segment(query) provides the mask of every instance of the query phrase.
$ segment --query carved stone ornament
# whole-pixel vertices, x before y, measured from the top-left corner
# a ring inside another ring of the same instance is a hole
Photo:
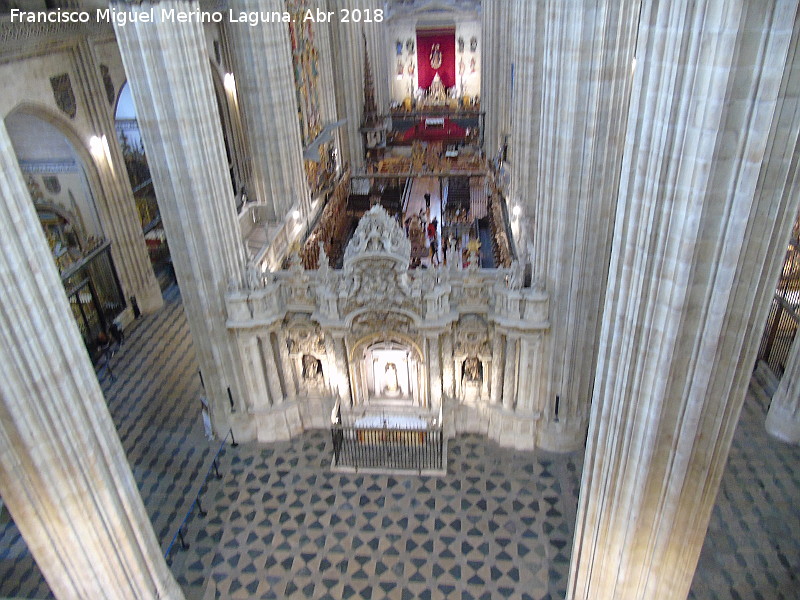
[[[398,332],[413,336],[417,332],[409,316],[398,313],[383,311],[370,311],[359,315],[354,319],[350,329],[357,339],[365,334]]]
[[[290,354],[323,356],[326,352],[324,340],[324,336],[318,324],[304,316],[297,315],[287,321],[285,326],[287,333],[287,349]]]
[[[53,92],[55,101],[60,110],[66,114],[71,118],[75,117],[77,110],[76,100],[68,73],[64,73],[50,78],[51,85]]]
[[[344,253],[342,276],[340,282],[339,296],[345,298],[345,313],[366,306],[388,308],[403,308],[411,311],[420,309],[412,303],[408,272],[409,259],[411,249],[410,242],[398,224],[380,205],[376,205],[362,217],[354,234]]]
[[[476,315],[465,315],[459,322],[455,334],[454,354],[458,356],[486,356],[490,355],[489,334],[488,327],[485,321],[480,317]]]

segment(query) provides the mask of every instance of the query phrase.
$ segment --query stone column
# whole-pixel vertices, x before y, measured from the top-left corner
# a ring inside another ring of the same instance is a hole
[[[386,23],[387,16],[386,3],[382,0],[362,0],[363,9],[370,10],[370,16],[374,19],[372,23],[362,21],[364,29],[373,74],[376,105],[380,114],[387,114],[389,109],[389,72],[388,51],[386,34],[387,30]],[[382,21],[374,20],[377,10],[382,10]],[[363,85],[363,68],[362,70],[362,87]]]
[[[504,335],[495,328],[492,344],[491,390],[490,399],[490,404],[499,404],[502,400],[504,355]]]
[[[302,158],[303,150],[300,131],[288,25],[280,23],[269,23],[254,27],[245,22],[225,24],[234,56],[237,90],[250,159],[250,197],[267,207],[270,219],[281,220],[296,206],[306,217],[310,206],[310,196]],[[232,0],[229,8],[234,11],[283,11],[287,8],[282,0]]]
[[[0,360],[3,366],[3,388],[0,399],[0,493],[56,598],[184,598],[166,565],[91,364],[78,331],[4,124],[0,122],[0,279]]]
[[[343,334],[332,334],[334,354],[337,373],[335,377],[335,381],[342,407],[351,406],[354,401],[352,397],[346,347]]]
[[[163,306],[163,298],[149,258],[139,216],[122,153],[115,130],[114,117],[107,103],[102,82],[92,50],[86,40],[82,40],[71,52],[71,58],[77,78],[76,92],[80,97],[78,101],[85,111],[94,134],[104,142],[95,149],[89,151],[97,174],[95,202],[105,235],[111,240],[111,252],[126,303],[134,296],[140,309],[144,312],[153,312]]]
[[[766,430],[773,436],[787,443],[800,444],[800,340],[800,336],[796,336],[792,344],[787,363],[787,367],[781,379],[778,387],[771,400],[765,423]]]
[[[518,335],[511,333],[506,334],[505,360],[503,380],[502,402],[504,410],[513,411],[515,407],[517,374],[517,355]]]
[[[244,376],[249,388],[249,399],[248,410],[256,410],[268,408],[270,404],[270,399],[267,389],[264,364],[261,357],[261,352],[259,346],[259,338],[254,334],[245,333],[242,337],[241,344],[244,364],[248,366],[244,369]]]
[[[295,379],[295,371],[293,362],[288,352],[287,337],[286,332],[277,332],[278,343],[279,347],[278,351],[279,355],[279,359],[283,373],[285,386],[285,397],[288,399],[294,399],[297,395],[297,387]]]
[[[753,4],[722,0],[681,3],[659,0],[643,4],[637,49],[637,69],[633,89],[593,399],[568,590],[570,600],[605,598],[662,600],[687,597],[750,376],[798,202],[798,132],[800,128],[800,61],[797,57],[797,0]]]
[[[363,143],[360,131],[364,100],[363,80],[364,76],[364,45],[361,33],[361,28],[352,23],[342,23],[337,19],[332,24],[331,28],[333,53],[336,58],[333,62],[334,76],[336,87],[336,99],[339,119],[347,119],[346,124],[339,130],[342,144],[342,154],[343,162],[349,163],[354,173],[363,173],[365,164]],[[355,5],[347,0],[328,0],[328,10],[337,11],[343,8],[352,9]]]
[[[523,208],[522,223],[527,223],[522,238],[531,240],[533,278],[543,282],[552,299],[549,318],[551,327],[543,343],[550,358],[548,384],[542,387],[546,397],[534,399],[532,404],[546,407],[538,441],[546,450],[567,451],[582,447],[587,424],[601,312],[603,302],[623,149],[640,1],[636,0],[515,0],[514,98],[512,126],[512,177],[510,202]],[[560,397],[559,425],[553,420],[556,395]]]
[[[243,285],[244,251],[236,213],[202,25],[176,21],[145,23],[137,22],[131,13],[131,23],[114,28],[131,89],[176,273],[199,364],[204,378],[215,431],[225,432],[231,424],[230,413],[252,404],[244,398],[248,391],[244,382],[236,339],[226,326],[225,296],[229,283]],[[189,12],[197,6],[183,0],[163,0],[157,7]],[[130,13],[149,10],[149,4],[123,6]],[[234,408],[229,404],[228,387],[234,401]]]
[[[283,394],[281,388],[278,367],[275,358],[272,344],[271,343],[271,336],[268,334],[259,336],[259,339],[264,359],[266,370],[266,377],[272,406],[277,405],[283,402]]]
[[[442,396],[442,369],[438,334],[427,332],[425,334],[428,368],[428,375],[430,395],[429,400],[429,407],[432,409],[437,409],[441,406]]]
[[[512,4],[507,0],[484,0],[482,4],[482,30],[481,41],[482,45],[481,62],[481,109],[485,111],[484,124],[484,148],[489,159],[494,159],[506,135],[510,133],[511,109],[511,57],[513,36],[508,33],[512,31]]]
[[[443,378],[443,392],[446,398],[452,399],[455,395],[455,378],[460,378],[460,374],[454,363],[453,356],[453,340],[451,331],[446,331],[442,338],[442,356],[443,364],[442,368]]]

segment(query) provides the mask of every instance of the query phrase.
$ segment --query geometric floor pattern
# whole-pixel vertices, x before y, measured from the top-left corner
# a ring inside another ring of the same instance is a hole
[[[475,435],[448,440],[448,470],[444,477],[343,474],[330,471],[332,448],[329,432],[311,431],[285,443],[226,446],[219,460],[221,480],[212,476],[201,497],[206,516],[194,513],[184,533],[189,549],[173,549],[169,563],[188,600],[220,598],[411,599],[528,598],[564,599],[581,467],[581,455],[513,452]],[[192,345],[177,286],[165,290],[165,308],[138,321],[112,362],[113,376],[104,369],[98,377],[158,539],[165,550],[190,505],[220,443],[204,439],[198,397],[202,394]],[[752,391],[746,400],[690,595],[691,600],[800,600],[800,449],[769,439],[763,427],[768,400]],[[0,512],[0,597],[45,598],[53,597],[6,510]]]
[[[693,582],[689,600],[800,600],[800,447],[785,444],[769,436],[763,427],[770,399],[751,381],[751,389],[746,398]]]
[[[312,431],[288,442],[263,447],[243,445],[225,452],[225,479],[211,486],[204,497],[213,499],[212,518],[193,521],[190,549],[176,556],[172,567],[182,585],[199,584],[210,571],[216,598],[311,598],[328,599],[439,598],[480,599],[503,598],[546,600],[564,598],[577,496],[579,467],[572,456],[512,451],[501,448],[479,436],[461,436],[449,443],[448,476],[436,477],[344,474],[330,472],[332,449],[329,432]]]

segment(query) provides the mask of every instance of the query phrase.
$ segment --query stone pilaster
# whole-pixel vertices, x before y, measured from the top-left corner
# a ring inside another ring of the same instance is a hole
[[[0,493],[56,598],[184,598],[166,565],[75,322],[4,125],[0,122],[0,281],[0,360],[3,365],[3,390],[0,399]]]
[[[364,75],[364,44],[360,28],[353,23],[342,23],[337,19],[331,26],[332,49],[336,59],[332,61],[336,86],[336,100],[339,119],[347,119],[346,124],[339,129],[343,162],[350,165],[354,173],[362,173],[365,167],[363,142],[360,130],[364,99],[363,81]],[[338,11],[343,8],[352,9],[355,5],[347,0],[328,0],[328,10]]]
[[[724,468],[797,205],[798,146],[800,63],[797,58],[797,0],[754,4],[715,0],[679,4],[663,0],[643,4],[637,49],[637,59],[602,328],[568,592],[570,600],[605,598],[662,600],[687,597]]]
[[[510,201],[523,209],[521,239],[530,240],[533,278],[542,281],[550,295],[550,328],[542,345],[550,359],[543,399],[535,398],[531,404],[545,408],[538,441],[546,450],[574,450],[583,444],[587,422],[607,270],[631,84],[639,2],[634,0],[537,0],[514,1],[514,91],[512,139],[512,181]],[[556,395],[560,397],[559,423],[554,421]]]
[[[490,404],[500,404],[502,401],[504,354],[503,334],[499,331],[495,330],[492,340],[492,359]]]
[[[516,334],[509,333],[505,335],[506,340],[504,372],[503,379],[502,402],[504,410],[513,411],[515,407],[516,395],[517,369],[517,354],[518,338]]]
[[[264,359],[266,371],[266,377],[269,390],[270,399],[272,405],[277,405],[283,403],[283,394],[281,388],[278,367],[275,358],[273,347],[271,343],[271,337],[268,333],[267,335],[259,336],[259,340]]]
[[[513,36],[508,34],[512,29],[512,4],[506,0],[484,0],[482,4],[482,31],[481,40],[483,47],[481,58],[481,109],[485,111],[484,132],[484,148],[489,159],[494,159],[506,135],[510,134],[511,108],[511,57]]]
[[[271,403],[267,390],[266,373],[259,346],[259,338],[254,334],[248,333],[242,335],[241,345],[244,362],[247,368],[243,369],[244,377],[249,389],[249,401],[247,406],[248,410],[262,410],[269,407]]]
[[[437,409],[441,406],[442,398],[442,366],[440,346],[438,333],[433,333],[427,332],[425,336],[427,350],[428,374],[430,395],[429,400],[429,406],[433,409]]]
[[[266,206],[270,218],[281,221],[294,206],[306,217],[310,208],[310,196],[302,158],[303,149],[297,112],[297,105],[288,26],[280,23],[269,23],[254,27],[245,22],[225,24],[234,56],[236,84],[250,159],[250,198]],[[233,11],[284,11],[285,3],[281,0],[232,0],[229,5]]]
[[[295,370],[288,352],[287,335],[285,331],[277,333],[279,347],[278,352],[284,379],[285,389],[285,395],[287,399],[293,399],[297,396],[298,390],[294,375]]]
[[[453,359],[453,343],[452,332],[446,331],[442,338],[442,362],[443,392],[446,398],[453,398],[455,395],[455,377],[460,378],[460,374],[457,369]]]
[[[95,135],[104,142],[90,153],[97,174],[95,203],[105,235],[111,240],[111,252],[126,302],[133,296],[142,312],[152,312],[164,305],[161,291],[150,261],[138,213],[122,153],[115,130],[114,117],[108,105],[95,58],[88,42],[84,39],[71,50],[71,57],[78,80],[75,88]]]
[[[351,388],[346,346],[343,335],[332,334],[333,342],[334,358],[337,372],[335,375],[335,383],[342,406],[349,406],[353,403]]]
[[[239,286],[243,283],[244,250],[236,215],[202,25],[175,21],[143,23],[131,19],[130,23],[115,28],[119,47],[138,113],[138,119],[179,285],[198,360],[205,382],[215,431],[226,432],[231,423],[230,412],[240,412],[250,405],[245,396],[248,392],[241,369],[241,360],[235,337],[226,327],[225,295],[230,281]],[[196,4],[181,0],[163,0],[157,7],[189,12]],[[149,4],[124,6],[131,13],[149,10]],[[228,388],[234,405],[229,403]]]

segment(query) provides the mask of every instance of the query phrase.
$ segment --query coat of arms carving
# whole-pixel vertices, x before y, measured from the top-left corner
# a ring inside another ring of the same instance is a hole
[[[76,99],[72,87],[68,72],[50,78],[51,86],[53,90],[55,102],[59,109],[71,118],[75,117],[77,109]]]

